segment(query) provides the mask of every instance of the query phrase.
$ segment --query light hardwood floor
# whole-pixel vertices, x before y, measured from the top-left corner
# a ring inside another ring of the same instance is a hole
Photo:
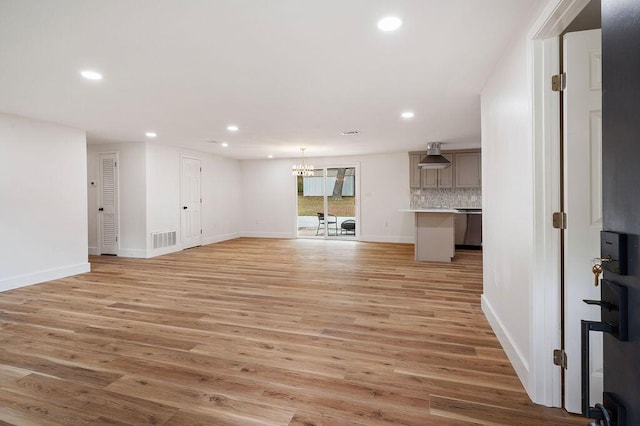
[[[0,424],[29,425],[133,424],[192,425],[362,425],[395,424],[430,425],[585,425],[585,419],[531,403],[480,309],[482,269],[480,252],[460,252],[452,265],[413,262],[413,245],[304,240],[238,239],[147,260],[92,256],[92,273],[0,293]]]

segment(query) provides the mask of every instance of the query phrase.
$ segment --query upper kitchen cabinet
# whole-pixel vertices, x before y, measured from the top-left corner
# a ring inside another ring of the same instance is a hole
[[[421,154],[417,153],[409,153],[410,161],[410,188],[421,188],[421,171],[418,165],[421,159]]]
[[[476,188],[481,187],[481,152],[468,152],[466,153],[456,153],[454,158],[455,178],[455,186],[459,188]]]
[[[421,188],[438,188],[438,170],[430,169],[421,169]]]
[[[414,152],[409,154],[410,160],[410,188],[434,188],[438,187],[438,170],[421,169],[418,165],[420,161],[426,154],[426,152]]]
[[[438,187],[443,188],[452,188],[454,185],[453,181],[455,165],[454,158],[454,154],[448,153],[442,153],[441,155],[451,162],[451,166],[437,171],[438,179]]]
[[[441,154],[451,162],[451,166],[444,169],[420,169],[418,165],[420,161],[426,154],[426,152],[413,152],[409,153],[410,161],[410,188],[477,188],[481,187],[481,155],[479,150],[461,150],[457,151],[444,152]]]

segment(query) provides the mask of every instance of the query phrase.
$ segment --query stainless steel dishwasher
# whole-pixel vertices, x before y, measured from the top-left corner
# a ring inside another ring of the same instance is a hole
[[[482,247],[482,209],[478,208],[457,208],[458,213],[455,216],[455,242],[456,248],[481,249]]]

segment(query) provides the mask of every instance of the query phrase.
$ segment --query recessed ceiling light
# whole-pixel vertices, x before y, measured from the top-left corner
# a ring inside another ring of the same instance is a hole
[[[235,132],[239,130],[238,126],[234,125],[229,125],[227,128],[228,131]]]
[[[356,130],[352,130],[350,131],[343,131],[342,130],[341,135],[349,136],[356,135],[360,133],[360,131]]]
[[[273,157],[272,153],[271,155],[270,153],[268,156],[269,159],[272,159]]]
[[[145,135],[146,137],[151,138],[155,138],[157,137],[157,133],[153,132],[146,132]]]
[[[221,143],[221,146],[226,148],[227,147],[230,145],[226,142],[222,142],[224,143]]]
[[[402,26],[402,21],[400,18],[393,16],[389,16],[383,18],[378,21],[377,25],[380,30],[385,32],[389,32],[394,31],[398,29]]]
[[[102,80],[103,78],[102,74],[99,73],[94,71],[88,70],[84,70],[80,72],[80,73],[83,78],[90,80]]]
[[[406,111],[401,113],[401,117],[405,119],[409,119],[414,118],[415,115],[414,112],[410,111]]]

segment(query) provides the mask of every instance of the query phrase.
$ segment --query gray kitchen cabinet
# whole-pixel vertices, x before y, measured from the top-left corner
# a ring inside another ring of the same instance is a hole
[[[426,152],[409,152],[410,164],[410,188],[474,188],[481,187],[481,165],[480,160],[481,156],[480,151],[470,150],[444,152],[441,154],[451,162],[451,166],[447,168],[439,170],[429,169],[420,169],[418,165],[420,161],[426,154]]]
[[[426,154],[426,152],[409,153],[410,161],[410,188],[436,188],[438,185],[438,177],[436,170],[419,169],[418,165],[420,161]]]
[[[421,188],[438,188],[438,170],[430,169],[421,169]]]
[[[481,187],[481,152],[468,152],[466,153],[456,153],[454,159],[455,186],[459,188],[476,188]]]
[[[410,188],[421,188],[421,170],[418,166],[421,159],[421,154],[417,153],[409,153],[410,161]]]
[[[442,156],[451,162],[451,166],[444,169],[438,170],[438,180],[437,184],[439,188],[452,188],[454,185],[453,179],[454,175],[455,164],[454,159],[454,154],[448,153],[442,153]]]

